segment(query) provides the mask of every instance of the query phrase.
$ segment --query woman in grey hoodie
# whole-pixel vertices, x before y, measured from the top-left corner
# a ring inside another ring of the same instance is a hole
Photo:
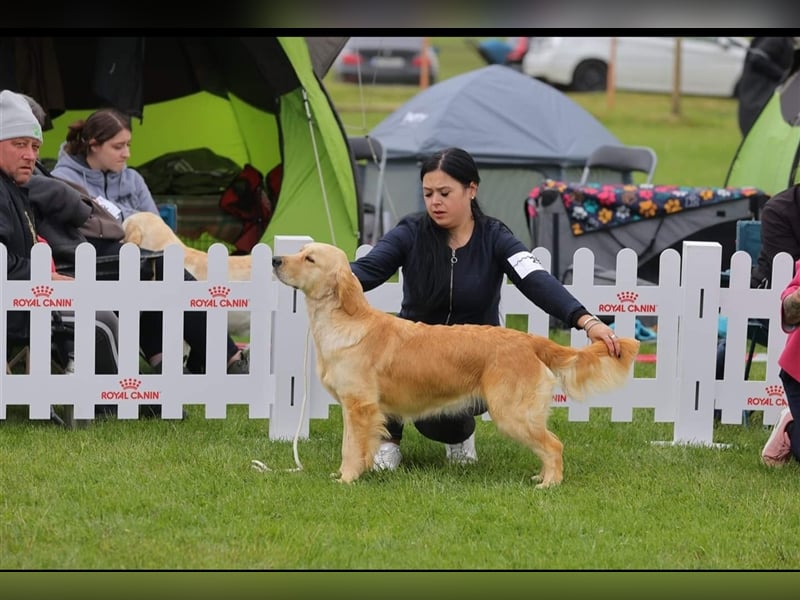
[[[57,162],[51,173],[55,176],[76,183],[85,189],[121,221],[133,213],[145,211],[160,214],[157,206],[143,177],[134,169],[126,165],[130,156],[131,130],[130,118],[114,109],[100,109],[84,120],[77,120],[69,126],[66,141],[61,145]]]

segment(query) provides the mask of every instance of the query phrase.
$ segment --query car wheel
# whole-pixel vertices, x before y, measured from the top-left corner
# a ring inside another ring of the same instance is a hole
[[[581,63],[577,66],[573,74],[572,89],[576,91],[600,91],[605,90],[606,86],[607,72],[607,65],[601,61],[597,60],[590,60]]]

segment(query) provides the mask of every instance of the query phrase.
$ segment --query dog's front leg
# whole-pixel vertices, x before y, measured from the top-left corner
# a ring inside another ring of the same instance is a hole
[[[343,416],[342,461],[339,471],[339,482],[349,483],[355,480],[372,464],[372,460],[378,445],[385,418],[379,409],[377,403],[353,398],[345,398],[341,401]]]

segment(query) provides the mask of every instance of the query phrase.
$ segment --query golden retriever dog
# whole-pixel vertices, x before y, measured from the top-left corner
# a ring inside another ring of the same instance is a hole
[[[177,244],[184,250],[184,265],[187,271],[199,280],[206,280],[208,276],[208,256],[206,252],[186,246],[163,219],[159,215],[146,211],[142,211],[131,215],[124,220],[123,225],[125,233],[124,241],[133,243],[142,248],[155,251],[164,250],[169,244]],[[251,279],[251,255],[233,255],[228,257],[228,279],[236,281],[247,280]],[[232,335],[250,336],[250,322],[249,313],[245,311],[230,311],[228,331]]]
[[[577,349],[560,345],[546,338],[499,326],[479,325],[430,325],[407,320],[371,307],[360,284],[352,272],[345,251],[325,243],[309,243],[297,254],[272,257],[273,271],[281,282],[304,292],[316,352],[316,371],[323,385],[341,405],[344,424],[339,482],[352,482],[371,466],[385,428],[386,414],[409,420],[460,411],[482,398],[494,423],[502,433],[530,448],[541,460],[541,470],[534,478],[540,489],[561,483],[563,476],[562,443],[546,426],[556,383],[575,400],[620,387],[628,380],[640,345],[636,339],[620,338],[621,357],[611,357],[602,341]]]

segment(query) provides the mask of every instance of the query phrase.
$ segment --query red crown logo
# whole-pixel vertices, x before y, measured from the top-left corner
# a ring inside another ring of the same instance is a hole
[[[142,382],[138,379],[134,378],[124,378],[119,382],[122,389],[127,390],[137,390],[140,386]]]
[[[783,396],[784,392],[782,385],[770,385],[765,388],[768,396]]]
[[[635,292],[628,291],[626,292],[621,292],[617,294],[618,300],[622,303],[628,302],[633,303],[639,298],[639,294]]]
[[[231,291],[229,287],[220,285],[218,286],[213,286],[209,288],[209,292],[212,297],[227,297]]]
[[[35,297],[48,297],[54,292],[54,288],[48,285],[38,285],[31,288],[32,292]]]

